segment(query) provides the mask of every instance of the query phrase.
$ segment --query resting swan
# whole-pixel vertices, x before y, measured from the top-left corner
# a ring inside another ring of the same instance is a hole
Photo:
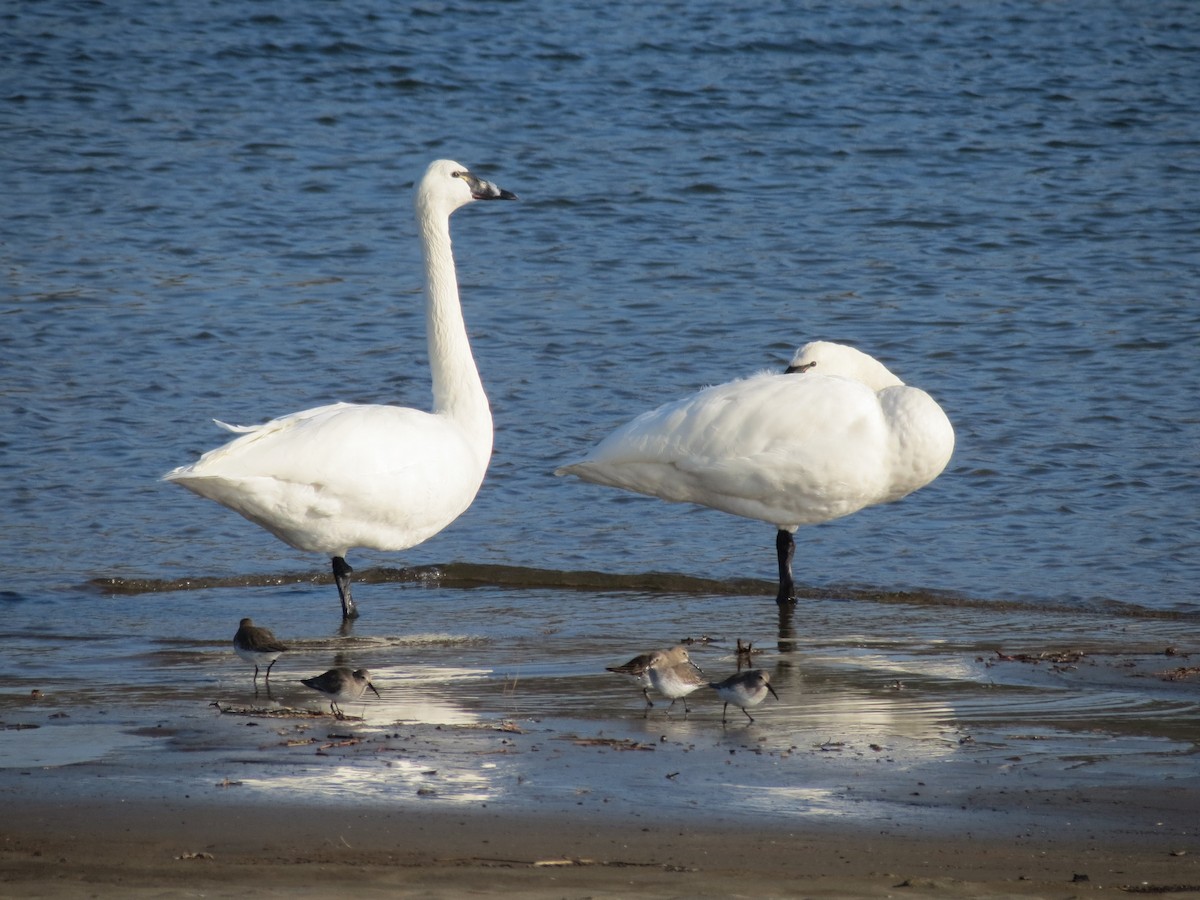
[[[431,163],[416,186],[414,207],[424,257],[427,337],[433,388],[433,412],[387,405],[337,403],[294,413],[260,425],[241,427],[218,424],[242,436],[203,455],[197,462],[171,471],[163,478],[232,509],[296,549],[330,556],[345,620],[358,615],[351,593],[347,552],[355,546],[388,551],[405,550],[440,532],[470,506],[481,484],[492,451],[493,427],[489,405],[472,355],[462,315],[449,230],[449,217],[456,209],[475,200],[516,199],[515,195],[479,178],[454,161],[440,160]]]
[[[954,447],[954,431],[945,413],[925,391],[905,385],[880,362],[853,347],[816,340],[799,349],[785,373],[764,373],[712,387],[643,414],[607,436],[584,460],[559,468],[555,472],[672,501],[693,503],[776,525],[779,584],[776,600],[781,604],[795,601],[791,563],[796,528],[842,517],[868,506],[895,501],[931,482],[947,465]]]

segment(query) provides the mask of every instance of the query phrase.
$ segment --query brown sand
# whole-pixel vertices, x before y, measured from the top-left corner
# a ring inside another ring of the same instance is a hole
[[[698,702],[692,717],[645,716],[629,685],[589,674],[600,665],[560,669],[554,678],[524,679],[517,699],[495,679],[462,680],[446,702],[422,680],[414,694],[393,685],[361,721],[209,702],[216,682],[191,654],[146,654],[154,688],[117,707],[93,699],[120,687],[104,683],[78,695],[7,696],[0,751],[0,897],[13,897],[566,897],[1063,898],[1137,894],[1200,898],[1200,787],[1194,681],[1159,679],[1163,653],[1113,654],[1060,665],[1028,640],[1031,654],[981,661],[959,649],[889,663],[880,677],[849,654],[816,649],[806,656],[804,678],[782,660],[774,667],[784,699],[763,707],[760,724],[720,724],[716,701]],[[1162,635],[1141,621],[1138,640],[1162,647]],[[486,660],[494,671],[521,670],[515,657]],[[407,666],[431,664],[408,645],[399,645]],[[519,702],[519,724],[497,717]],[[903,672],[907,688],[880,686]]]
[[[517,895],[525,897],[891,897],[917,898],[1084,897],[1137,893],[1200,898],[1200,848],[1172,838],[1141,834],[1121,839],[1118,827],[1030,839],[999,835],[888,834],[863,827],[725,826],[675,822],[620,821],[608,816],[511,814],[486,810],[406,809],[240,805],[185,801],[34,802],[5,798],[0,836],[0,897],[337,896],[442,897]],[[1138,790],[1136,803],[1170,809],[1180,803],[1170,790]],[[1129,798],[1113,797],[1115,807]]]

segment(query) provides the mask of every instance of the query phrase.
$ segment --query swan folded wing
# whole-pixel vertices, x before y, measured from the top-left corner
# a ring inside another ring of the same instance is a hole
[[[641,414],[603,439],[586,458],[584,462],[600,461],[612,464],[672,460],[684,455],[697,454],[716,457],[742,447],[747,437],[747,428],[770,407],[785,382],[781,377],[762,375],[706,388],[695,394],[663,405]],[[750,435],[761,434],[759,430],[751,430]]]
[[[171,472],[165,477],[236,511],[298,549],[340,553],[351,546],[402,550],[436,533],[470,505],[487,466],[453,422],[421,411],[397,407],[338,404],[274,420],[207,454],[191,466]],[[478,474],[471,480],[445,478],[449,472]]]
[[[881,409],[875,392],[857,382],[837,377],[767,375],[716,386],[642,414],[608,436],[580,463],[602,463],[613,467],[642,462],[682,464],[689,460],[708,461],[742,459],[780,452],[805,456],[842,453],[847,447],[866,439],[878,440],[882,424]],[[564,471],[573,474],[573,466],[566,466]]]
[[[247,452],[248,447],[259,442],[278,440],[281,436],[300,428],[305,423],[315,419],[323,419],[338,411],[356,405],[342,402],[309,409],[277,418],[258,425],[232,425],[216,419],[212,420],[221,428],[243,436],[203,454],[196,463],[176,468],[164,476],[164,480],[181,481],[194,475],[215,473],[223,461],[238,458]]]
[[[764,375],[713,387],[645,413],[611,434],[583,461],[561,468],[558,473],[678,502],[695,502],[738,515],[784,525],[802,525],[848,514],[877,500],[891,478],[888,427],[875,392],[861,383],[834,376],[788,376]]]

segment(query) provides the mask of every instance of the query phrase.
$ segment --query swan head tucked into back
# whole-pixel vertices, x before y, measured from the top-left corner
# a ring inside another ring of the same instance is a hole
[[[439,217],[446,217],[462,206],[475,200],[518,199],[516,195],[472,174],[466,166],[451,160],[441,159],[431,163],[418,183],[415,191],[414,204],[419,218],[424,214]]]
[[[798,349],[786,370],[786,374],[811,372],[822,375],[843,377],[860,382],[877,392],[889,387],[903,385],[902,381],[882,364],[871,356],[853,347],[826,341],[812,341]]]

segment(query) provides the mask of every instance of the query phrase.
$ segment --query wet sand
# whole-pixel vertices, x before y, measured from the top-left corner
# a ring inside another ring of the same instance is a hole
[[[3,733],[19,746],[24,737],[70,741],[91,746],[97,758],[59,765],[8,765],[0,771],[0,896],[10,897],[360,896],[689,897],[965,898],[1114,896],[1134,893],[1200,898],[1200,780],[1192,755],[1104,762],[1061,753],[1026,765],[1006,747],[992,750],[965,744],[948,757],[926,759],[915,749],[817,745],[773,751],[769,708],[758,709],[758,724],[725,727],[699,709],[687,722],[634,716],[596,731],[566,719],[488,726],[385,725],[295,712],[273,717],[230,708],[158,712],[161,723],[136,729],[139,743],[102,748],[105,731],[76,724]],[[639,726],[661,737],[637,739]]]
[[[394,809],[114,798],[77,804],[68,795],[34,801],[6,798],[0,857],[0,895],[16,897],[298,896],[303,897],[361,896],[690,897],[1088,897],[1141,893],[1177,897],[1200,897],[1200,848],[1193,837],[1142,833],[1121,824],[1144,814],[1194,818],[1194,796],[1148,784],[1096,798],[1061,797],[1062,803],[1099,804],[1104,812],[1079,827],[1030,839],[1002,833],[980,816],[977,828],[960,835],[863,827],[711,826],[703,821],[632,821],[604,815],[520,814],[483,810]]]
[[[229,645],[239,611],[284,602],[264,588],[262,597],[212,591],[189,598],[187,638],[163,615],[125,637],[74,641],[66,629],[18,631],[7,651],[20,663],[20,679],[0,688],[0,897],[300,896],[757,897],[1080,897],[1136,893],[1200,897],[1200,726],[1195,648],[1186,641],[1190,624],[1172,619],[895,603],[810,601],[791,631],[750,605],[702,596],[647,602],[615,593],[588,593],[585,617],[556,596],[485,589],[384,594],[351,634],[321,634],[320,625],[275,613],[293,649],[276,666],[268,696]],[[671,637],[653,624],[669,614],[716,640],[692,649],[715,679],[735,669],[737,640],[752,640],[780,695],[723,725],[721,704],[710,690],[691,695],[691,715],[645,706],[637,687],[604,669]],[[335,662],[369,667],[382,696],[355,703],[343,721],[298,680]],[[434,630],[450,621],[489,623],[487,633]]]

